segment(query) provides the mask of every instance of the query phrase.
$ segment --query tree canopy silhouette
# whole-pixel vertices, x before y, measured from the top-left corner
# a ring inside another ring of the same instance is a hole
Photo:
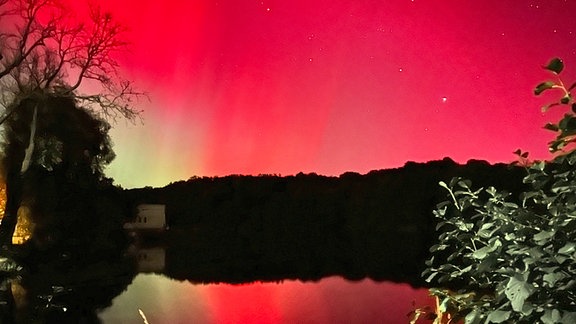
[[[17,219],[17,211],[22,202],[24,190],[24,181],[31,168],[42,168],[48,171],[58,170],[69,174],[79,170],[87,171],[97,178],[102,178],[102,169],[114,158],[107,132],[110,126],[106,120],[116,120],[119,116],[133,121],[140,113],[134,107],[133,100],[142,94],[134,89],[132,83],[120,76],[114,54],[125,48],[127,42],[122,38],[125,28],[114,20],[111,14],[94,5],[89,6],[89,21],[75,21],[68,12],[66,6],[57,0],[0,0],[0,123],[3,127],[4,139],[3,175],[6,182],[7,201],[3,220],[0,226],[0,244],[6,244],[10,242]],[[87,92],[82,85],[88,83],[91,91]]]

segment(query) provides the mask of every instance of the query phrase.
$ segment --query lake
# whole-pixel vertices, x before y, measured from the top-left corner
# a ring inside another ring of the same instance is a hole
[[[99,312],[98,316],[104,324],[124,323],[128,324],[144,323],[143,315],[150,324],[167,323],[322,323],[409,323],[407,314],[414,309],[414,305],[422,306],[434,304],[425,289],[415,289],[407,284],[384,282],[378,282],[368,279],[357,281],[349,281],[339,277],[328,277],[316,282],[306,282],[287,280],[280,283],[254,283],[237,285],[227,284],[193,284],[187,281],[177,281],[158,274],[141,273],[137,275],[124,292],[113,299],[110,307]]]
[[[434,304],[426,289],[416,289],[407,283],[396,283],[393,278],[381,281],[369,279],[350,280],[338,275],[310,276],[305,273],[297,277],[276,273],[276,278],[294,278],[282,280],[269,279],[237,281],[236,271],[246,269],[242,264],[235,269],[229,268],[220,260],[207,264],[195,263],[184,269],[174,258],[180,254],[171,254],[169,249],[155,247],[133,250],[127,255],[119,253],[86,255],[64,252],[52,253],[30,252],[24,268],[5,256],[0,263],[4,276],[0,286],[0,323],[123,323],[198,323],[202,324],[243,323],[409,323],[408,314],[416,308]]]

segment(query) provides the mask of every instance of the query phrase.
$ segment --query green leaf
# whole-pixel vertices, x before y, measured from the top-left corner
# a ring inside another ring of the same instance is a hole
[[[523,306],[521,313],[525,316],[527,316],[531,314],[535,309],[534,305],[531,302],[527,301],[526,301]]]
[[[534,240],[539,241],[550,238],[550,237],[554,236],[554,232],[552,231],[542,231],[534,235]]]
[[[535,291],[534,287],[530,284],[525,281],[523,277],[519,274],[515,274],[514,276],[510,278],[505,288],[505,294],[508,299],[511,303],[513,310],[517,312],[523,312],[523,307],[527,298]]]
[[[449,247],[449,245],[443,244],[435,244],[430,248],[430,252],[435,252],[439,251],[444,250],[448,247]]]
[[[431,274],[424,280],[427,282],[431,282],[435,276],[436,277],[439,274],[435,272]]]
[[[498,258],[497,256],[493,255],[486,258],[485,258],[481,261],[480,262],[476,270],[480,273],[491,271],[494,271],[494,267],[499,263]]]
[[[574,280],[571,280],[567,283],[566,284],[559,287],[556,288],[560,290],[574,289],[574,286],[576,286],[576,279],[572,279]]]
[[[450,298],[446,297],[446,299],[445,297],[439,305],[437,309],[444,313],[447,312],[450,306],[451,302]]]
[[[563,317],[562,315],[561,323],[576,323],[576,312],[564,312]]]
[[[543,112],[547,112],[550,108],[561,104],[557,102],[554,103],[551,103],[541,107],[541,111]]]
[[[486,189],[486,191],[487,193],[494,197],[497,193],[497,190],[492,186],[491,186]]]
[[[479,230],[478,229],[477,235],[483,238],[489,239],[492,235],[494,232],[498,230],[498,228],[493,228],[495,223],[487,222],[483,224]]]
[[[543,245],[550,241],[550,237],[551,238],[556,234],[552,231],[541,231],[533,236],[534,241],[539,245]]]
[[[535,90],[534,88],[534,93],[535,95],[539,95],[544,91],[550,89],[552,89],[555,85],[555,83],[551,81],[545,81],[547,82],[543,82],[536,86]]]
[[[560,272],[551,272],[553,273],[548,273],[544,275],[543,276],[543,281],[546,282],[549,286],[550,287],[554,287],[557,281],[560,280],[565,279],[566,277],[566,275]]]
[[[544,313],[540,318],[544,324],[552,324],[559,323],[561,319],[561,315],[559,311],[556,309],[546,309]]]
[[[534,258],[538,259],[539,258],[543,257],[545,253],[544,253],[542,248],[537,246],[533,246],[535,247],[532,247],[527,250],[527,254],[528,254]]]
[[[510,241],[516,239],[516,233],[512,232],[510,233],[506,233],[504,237],[506,239],[504,240]]]
[[[560,103],[563,104],[568,104],[571,100],[571,96],[570,94],[566,94],[565,96],[561,98]]]
[[[576,247],[576,243],[572,242],[567,242],[563,247],[558,250],[558,253],[566,254],[570,254],[575,251]]]
[[[563,118],[560,121],[558,125],[560,130],[564,131],[570,129],[571,124],[573,124],[575,119],[572,115],[568,114],[565,114]]]
[[[575,132],[576,132],[576,117],[573,116],[569,114],[565,114],[563,118],[560,121],[558,125],[561,131],[563,132],[562,136],[570,135]]]
[[[562,149],[566,144],[566,142],[562,139],[558,139],[560,140],[555,140],[548,143],[549,147],[549,151],[553,153],[558,151]]]
[[[458,185],[463,188],[469,189],[471,187],[472,183],[470,180],[466,179],[464,180],[462,180],[458,181]]]
[[[487,322],[490,323],[501,323],[507,320],[510,316],[511,312],[509,311],[495,310],[490,313],[487,318]]]
[[[449,186],[452,188],[456,186],[458,182],[462,180],[462,178],[460,177],[453,177],[450,181]]]
[[[458,229],[464,232],[468,232],[472,230],[474,228],[474,224],[472,223],[468,223],[461,220],[460,220],[456,222],[455,223],[454,225],[458,227]]]
[[[543,171],[546,165],[546,163],[542,161],[537,161],[539,162],[534,163],[531,168],[532,169],[536,171]]]
[[[558,125],[551,123],[547,123],[544,127],[545,129],[553,131],[558,131],[559,129]]]
[[[480,323],[481,317],[482,319],[481,314],[477,309],[473,309],[471,312],[466,315],[465,319],[465,323],[468,324],[473,324]]]
[[[544,68],[557,74],[561,73],[564,67],[564,65],[562,60],[558,58],[553,58]]]
[[[439,185],[444,188],[450,191],[451,190],[448,186],[444,181],[439,181]]]
[[[513,154],[517,155],[519,157],[523,158],[527,158],[529,156],[529,152],[523,152],[522,150],[518,149],[514,151]]]
[[[530,257],[525,257],[522,261],[524,264],[524,268],[521,270],[527,270],[533,267],[533,266],[536,262],[536,260],[534,258]]]
[[[557,263],[559,264],[563,264],[565,261],[570,260],[572,259],[562,255],[557,255],[554,257]]]
[[[473,258],[478,259],[483,259],[490,253],[495,251],[500,247],[503,245],[499,239],[496,239],[491,241],[489,245],[486,246],[475,251],[472,255]]]

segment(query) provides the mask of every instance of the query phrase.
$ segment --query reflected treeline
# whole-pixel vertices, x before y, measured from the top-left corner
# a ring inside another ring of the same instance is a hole
[[[73,255],[80,255],[81,251],[52,249],[43,255],[41,259],[22,258],[27,252],[20,249],[9,253],[16,253],[13,258],[4,257],[0,258],[3,270],[0,279],[0,323],[29,323],[33,324],[54,323],[100,323],[96,312],[111,305],[112,299],[123,292],[137,274],[137,261],[129,255],[125,255],[126,247],[118,246],[119,252],[106,251],[85,253],[81,256],[73,257]]]
[[[435,238],[435,220],[431,212],[436,204],[446,197],[446,193],[438,184],[439,180],[448,181],[456,175],[472,179],[476,186],[494,186],[516,192],[520,191],[525,170],[502,164],[492,165],[482,161],[471,161],[464,165],[459,165],[449,159],[425,163],[408,163],[402,168],[369,172],[365,175],[346,173],[338,177],[328,177],[312,174],[283,177],[275,176],[231,176],[216,178],[195,178],[170,184],[163,188],[141,188],[127,191],[128,199],[134,205],[141,203],[153,203],[166,204],[167,221],[170,228],[157,244],[165,246],[165,260],[158,262],[169,277],[196,282],[248,282],[256,280],[279,280],[288,279],[315,280],[332,275],[339,275],[352,280],[366,278],[410,283],[415,286],[425,285],[420,277],[429,248]]]
[[[137,271],[136,260],[127,254],[129,239],[122,229],[122,225],[127,218],[129,209],[123,199],[122,189],[114,186],[108,181],[102,181],[84,174],[54,171],[49,172],[41,168],[34,168],[27,173],[26,183],[33,191],[24,202],[31,213],[31,238],[22,245],[4,245],[0,251],[0,317],[3,323],[98,323],[97,310],[110,306],[113,298],[121,293],[133,279]]]
[[[4,278],[2,294],[1,309],[2,323],[101,323],[97,315],[98,311],[110,306],[113,298],[121,294],[132,281],[136,273],[134,260],[126,257],[113,257],[109,255],[104,258],[85,258],[85,260],[66,260],[61,256],[54,255],[53,261],[34,265],[38,268],[34,272],[24,268],[25,272],[16,277]]]

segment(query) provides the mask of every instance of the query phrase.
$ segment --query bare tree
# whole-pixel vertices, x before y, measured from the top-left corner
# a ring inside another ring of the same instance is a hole
[[[3,220],[0,224],[0,244],[8,244],[14,230],[18,208],[22,200],[22,177],[27,171],[32,162],[37,134],[36,130],[42,121],[41,115],[50,110],[49,98],[64,97],[73,99],[80,106],[105,119],[115,121],[119,116],[132,121],[138,118],[140,111],[135,109],[133,100],[143,94],[134,89],[132,83],[119,75],[119,66],[113,54],[125,49],[127,43],[123,38],[125,28],[114,20],[111,14],[94,5],[89,6],[89,19],[84,22],[74,21],[64,5],[58,0],[0,0],[0,126],[25,107],[33,106],[33,113],[24,113],[18,118],[26,118],[29,127],[28,134],[22,136],[25,142],[14,156],[18,163],[11,162],[9,170],[3,169],[7,192],[7,204]],[[83,85],[88,85],[93,92],[87,92]]]
[[[90,6],[89,21],[79,23],[72,20],[65,6],[57,0],[0,0],[0,88],[2,93],[0,125],[11,115],[20,102],[34,93],[40,93],[64,96],[72,96],[83,106],[88,107],[108,119],[115,119],[120,116],[134,121],[140,112],[134,109],[133,99],[143,94],[134,89],[131,82],[122,78],[118,72],[118,64],[113,54],[125,49],[127,42],[122,38],[125,28],[114,20],[111,14],[96,6]],[[92,93],[82,92],[81,86],[85,83],[98,87],[99,91]]]

